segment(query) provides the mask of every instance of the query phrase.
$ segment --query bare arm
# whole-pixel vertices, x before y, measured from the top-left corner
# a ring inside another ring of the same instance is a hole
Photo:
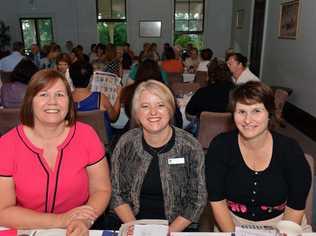
[[[136,220],[136,219],[129,205],[127,204],[122,204],[114,209],[115,212],[122,222],[125,223]]]
[[[291,208],[287,206],[286,205],[285,211],[283,216],[283,220],[287,220],[292,221],[300,225],[301,225],[302,220],[304,215],[304,210],[296,210]]]
[[[229,212],[229,210],[227,206],[226,200],[220,200],[222,201],[211,202],[212,209],[213,211],[214,217],[219,227],[222,232],[231,232],[235,231],[235,226],[231,216]]]
[[[103,94],[101,96],[100,106],[100,110],[108,111],[107,112],[109,116],[110,120],[111,121],[115,121],[118,115],[111,103],[109,99]]]
[[[96,212],[98,216],[102,214],[108,205],[110,200],[111,194],[111,185],[108,166],[107,162],[104,158],[103,160],[93,165],[87,167],[87,170],[89,178],[89,198],[87,204],[87,205],[92,207]]]
[[[183,217],[179,216],[170,224],[169,228],[171,233],[172,232],[180,232],[184,230],[186,228],[191,224],[191,221]]]
[[[14,182],[12,177],[0,177],[0,225],[13,228],[29,229],[32,228],[54,228],[61,227],[62,223],[55,214],[40,213],[32,210],[16,206],[16,198],[15,191]]]

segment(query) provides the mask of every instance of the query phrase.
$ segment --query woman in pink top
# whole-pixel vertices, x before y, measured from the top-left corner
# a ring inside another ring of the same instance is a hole
[[[75,121],[75,111],[70,89],[66,79],[62,75],[55,71],[47,69],[37,72],[29,83],[20,113],[21,124],[0,138],[0,144],[1,153],[0,160],[0,225],[20,229],[47,228],[67,228],[67,235],[88,235],[88,230],[94,221],[106,208],[110,199],[111,187],[107,162],[104,158],[105,150],[97,135],[91,127],[85,124]]]

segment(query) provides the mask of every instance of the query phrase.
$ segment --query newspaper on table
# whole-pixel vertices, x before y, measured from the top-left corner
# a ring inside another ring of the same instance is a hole
[[[166,220],[149,220],[143,219],[145,220],[138,220],[124,224],[120,227],[119,234],[119,236],[167,236],[169,231],[168,221]]]
[[[235,229],[235,236],[278,236],[279,234],[278,230],[270,226],[266,226],[260,225],[261,226],[255,225],[243,225],[239,226],[236,226]]]
[[[100,92],[106,95],[110,101],[112,105],[114,104],[117,96],[117,92],[119,85],[120,87],[121,78],[116,75],[112,73],[100,71],[95,71],[92,78],[91,85],[91,91],[96,92]]]

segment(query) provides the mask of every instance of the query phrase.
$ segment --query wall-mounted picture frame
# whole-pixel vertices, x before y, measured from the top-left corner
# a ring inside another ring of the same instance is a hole
[[[142,37],[149,37],[151,38],[156,37],[160,37],[161,35],[161,33],[162,21],[158,20],[152,21],[147,20],[145,21],[139,21],[139,36]]]
[[[296,39],[297,35],[298,29],[300,6],[300,0],[294,0],[287,2],[281,3],[280,9],[279,30],[279,38],[286,39]]]
[[[235,27],[238,29],[242,29],[244,26],[244,21],[245,13],[244,9],[240,9],[236,11],[236,22]]]

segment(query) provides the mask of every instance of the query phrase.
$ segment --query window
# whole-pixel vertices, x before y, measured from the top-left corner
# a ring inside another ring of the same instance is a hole
[[[175,44],[179,44],[183,47],[186,47],[188,43],[193,43],[194,46],[200,48],[204,45],[201,44],[203,43],[202,39],[204,28],[204,16],[205,0],[174,0],[174,28],[175,34],[174,38],[175,40]]]
[[[104,44],[113,43],[119,46],[124,44],[127,40],[126,14],[126,0],[97,0],[97,27],[99,42]]]
[[[22,35],[22,37],[24,44],[26,52],[29,52],[33,43],[35,43],[41,47],[52,42],[53,42],[53,30],[52,19],[50,18],[20,18],[20,23]]]

